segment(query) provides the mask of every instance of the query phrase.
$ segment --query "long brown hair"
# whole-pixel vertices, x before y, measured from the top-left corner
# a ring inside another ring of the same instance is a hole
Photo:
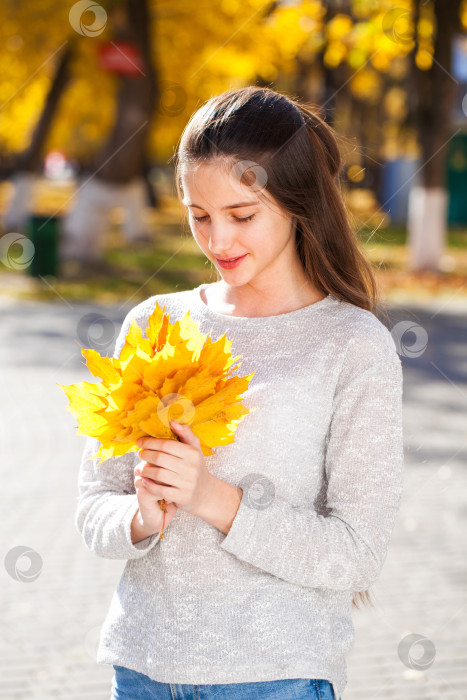
[[[274,91],[268,87],[249,86],[224,92],[210,99],[196,111],[183,131],[175,157],[175,180],[178,197],[183,198],[182,176],[185,165],[195,166],[219,159],[241,164],[240,182],[258,190],[258,173],[263,178],[259,188],[266,190],[284,210],[294,217],[296,224],[296,241],[297,251],[307,276],[319,291],[373,312],[382,307],[371,262],[367,258],[352,224],[341,190],[342,159],[337,132],[320,117],[317,109],[312,110],[298,100]],[[368,591],[358,591],[353,594],[352,604],[358,608],[358,602],[373,604]]]

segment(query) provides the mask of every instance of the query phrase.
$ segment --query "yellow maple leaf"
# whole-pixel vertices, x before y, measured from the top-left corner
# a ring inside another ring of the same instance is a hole
[[[170,419],[189,424],[194,434],[199,437],[203,455],[212,455],[214,447],[232,443],[238,423],[252,411],[239,403],[255,372],[241,377],[230,374],[240,366],[233,363],[241,357],[231,358],[231,344],[225,334],[214,342],[206,335],[202,334],[188,311],[182,319],[172,323],[156,301],[156,306],[149,318],[145,336],[133,318],[123,346],[118,358],[101,357],[95,350],[81,349],[91,375],[102,378],[100,383],[83,382],[66,386],[59,384],[71,402],[66,406],[78,421],[78,433],[98,438],[101,445],[93,458],[100,458],[99,464],[111,457],[139,451],[136,440],[144,436],[179,439],[170,427]]]

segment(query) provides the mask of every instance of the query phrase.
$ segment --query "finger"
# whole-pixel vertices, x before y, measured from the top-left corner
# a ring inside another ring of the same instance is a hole
[[[150,480],[143,478],[144,489],[145,488],[147,492],[159,499],[163,499],[167,501],[177,501],[176,495],[179,491],[178,489],[167,486],[156,484]]]
[[[134,474],[135,478],[142,477],[151,479],[157,483],[159,479],[157,478],[159,474],[158,470],[163,468],[153,466],[152,464],[145,463],[141,463],[134,468]]]
[[[179,474],[163,467],[158,466],[154,466],[151,464],[146,464],[140,468],[140,473],[143,478],[150,479],[157,483],[160,483],[171,486],[180,487],[182,480]]]
[[[138,498],[140,502],[148,505],[153,504],[160,500],[165,497],[159,492],[155,489],[162,487],[157,487],[153,484],[153,488],[149,489],[147,485],[144,482],[142,478],[139,479],[139,484],[135,484],[137,491]]]
[[[148,462],[151,466],[160,466],[170,470],[176,472],[180,469],[182,462],[181,458],[156,450],[144,449],[139,452],[140,459],[144,462]]]
[[[177,439],[165,439],[149,437],[145,437],[142,445],[138,445],[140,448],[152,450],[165,453],[182,459],[186,446]]]

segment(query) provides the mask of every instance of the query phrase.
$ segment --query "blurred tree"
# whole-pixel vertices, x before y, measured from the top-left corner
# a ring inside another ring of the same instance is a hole
[[[466,0],[416,0],[399,0],[397,7],[388,0],[244,0],[224,0],[215,4],[210,0],[199,0],[195,13],[189,0],[103,0],[77,18],[73,14],[82,3],[58,4],[53,0],[22,2],[4,0],[0,9],[0,43],[4,70],[0,75],[0,159],[7,161],[10,153],[27,149],[53,80],[53,64],[58,47],[69,41],[72,34],[78,39],[70,70],[73,78],[58,105],[42,150],[59,149],[82,164],[83,175],[77,194],[78,209],[69,213],[68,230],[74,232],[69,241],[100,228],[97,211],[107,197],[107,208],[134,188],[134,211],[141,212],[147,199],[141,179],[151,162],[168,163],[185,124],[200,103],[223,90],[254,83],[296,93],[307,101],[323,104],[330,122],[353,138],[358,134],[361,146],[350,148],[352,183],[378,188],[379,155],[405,141],[408,149],[419,131],[424,185],[432,192],[433,184],[441,182],[444,152],[443,129],[448,131],[449,61],[450,39],[466,6]],[[139,75],[117,74],[103,68],[103,59],[116,62],[118,52],[141,71]],[[417,221],[426,221],[429,197],[416,195]],[[136,217],[127,216],[128,238],[139,236],[143,227]],[[92,212],[93,223],[79,221],[79,210]],[[430,138],[430,124],[439,125],[435,149]],[[82,198],[100,188],[95,205]],[[85,247],[85,254],[100,255],[91,249],[100,234]],[[440,240],[440,226],[429,237]],[[430,222],[440,218],[429,215]]]
[[[451,49],[454,35],[467,29],[467,0],[399,0],[397,7],[386,0],[329,0],[327,4],[326,39],[322,59],[324,70],[325,102],[335,112],[337,104],[351,103],[351,132],[359,135],[362,167],[368,168],[367,154],[378,156],[391,141],[393,148],[398,136],[403,135],[410,145],[412,131],[416,136],[421,163],[419,171],[420,185],[410,187],[408,237],[410,253],[409,261],[413,269],[439,269],[445,241],[447,221],[445,179],[447,147],[453,135],[451,119],[455,80],[451,72]],[[365,183],[378,189],[378,163],[369,180],[365,177]],[[344,65],[347,72],[336,73]]]
[[[445,246],[447,223],[446,160],[449,143],[454,136],[452,122],[453,100],[457,81],[452,74],[452,48],[454,36],[461,31],[461,0],[434,0],[430,2],[425,1],[415,3],[414,16],[416,47],[411,54],[411,76],[414,89],[409,91],[409,117],[417,131],[421,148],[420,185],[412,188],[410,192],[408,229],[410,250],[410,262],[413,269],[437,269]]]
[[[147,194],[147,142],[159,89],[158,82],[152,56],[151,43],[155,28],[150,22],[149,9],[146,0],[127,0],[123,2],[109,3],[108,8],[113,31],[112,39],[101,46],[100,59],[103,66],[117,73],[118,81],[114,123],[104,143],[81,174],[74,205],[65,218],[63,230],[62,260],[78,260],[99,259],[102,255],[106,231],[109,225],[110,211],[118,205],[124,210],[124,234],[128,242],[148,239],[148,235],[145,229],[144,212],[149,202]]]
[[[148,5],[149,50],[152,64],[158,68],[155,119],[149,132],[149,159],[164,162],[173,154],[173,145],[178,139],[184,125],[197,105],[220,90],[255,82],[270,84],[279,79],[285,88],[296,72],[296,56],[299,49],[312,55],[321,50],[323,7],[319,0],[306,0],[299,7],[296,3],[258,0],[224,0],[220,3],[200,0],[194,13],[192,0],[146,0]],[[0,49],[5,70],[0,75],[0,98],[5,100],[0,116],[0,153],[17,152],[27,146],[51,82],[56,49],[74,34],[78,39],[75,59],[72,66],[72,82],[63,97],[46,145],[49,150],[65,150],[68,156],[88,165],[111,138],[117,138],[115,104],[126,105],[122,84],[125,78],[103,69],[99,59],[100,48],[113,40],[117,45],[123,11],[128,0],[100,0],[108,15],[108,21],[100,32],[81,34],[71,27],[68,15],[72,6],[51,0],[23,1],[5,0],[0,6]],[[82,17],[82,31],[92,24],[93,16],[91,10]]]
[[[14,185],[14,195],[4,216],[4,225],[7,231],[16,231],[25,232],[26,222],[30,214],[30,205],[35,182],[42,165],[42,158],[45,144],[51,129],[61,97],[70,79],[70,60],[72,53],[72,43],[68,43],[60,52],[57,69],[51,81],[50,89],[46,97],[40,117],[27,147],[10,162],[9,167],[4,176],[11,175]]]

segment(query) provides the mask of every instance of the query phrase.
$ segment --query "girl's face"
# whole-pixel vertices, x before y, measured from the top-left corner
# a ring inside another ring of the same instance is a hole
[[[215,266],[226,283],[234,286],[247,284],[254,279],[267,285],[278,284],[300,263],[295,248],[295,228],[292,224],[292,217],[281,209],[277,203],[265,190],[255,183],[250,187],[240,183],[237,169],[231,170],[224,164],[216,161],[199,165],[194,169],[185,169],[182,174],[183,202],[189,211],[189,222],[194,238],[205,255]],[[223,267],[218,261],[245,256],[236,266],[229,269]]]

